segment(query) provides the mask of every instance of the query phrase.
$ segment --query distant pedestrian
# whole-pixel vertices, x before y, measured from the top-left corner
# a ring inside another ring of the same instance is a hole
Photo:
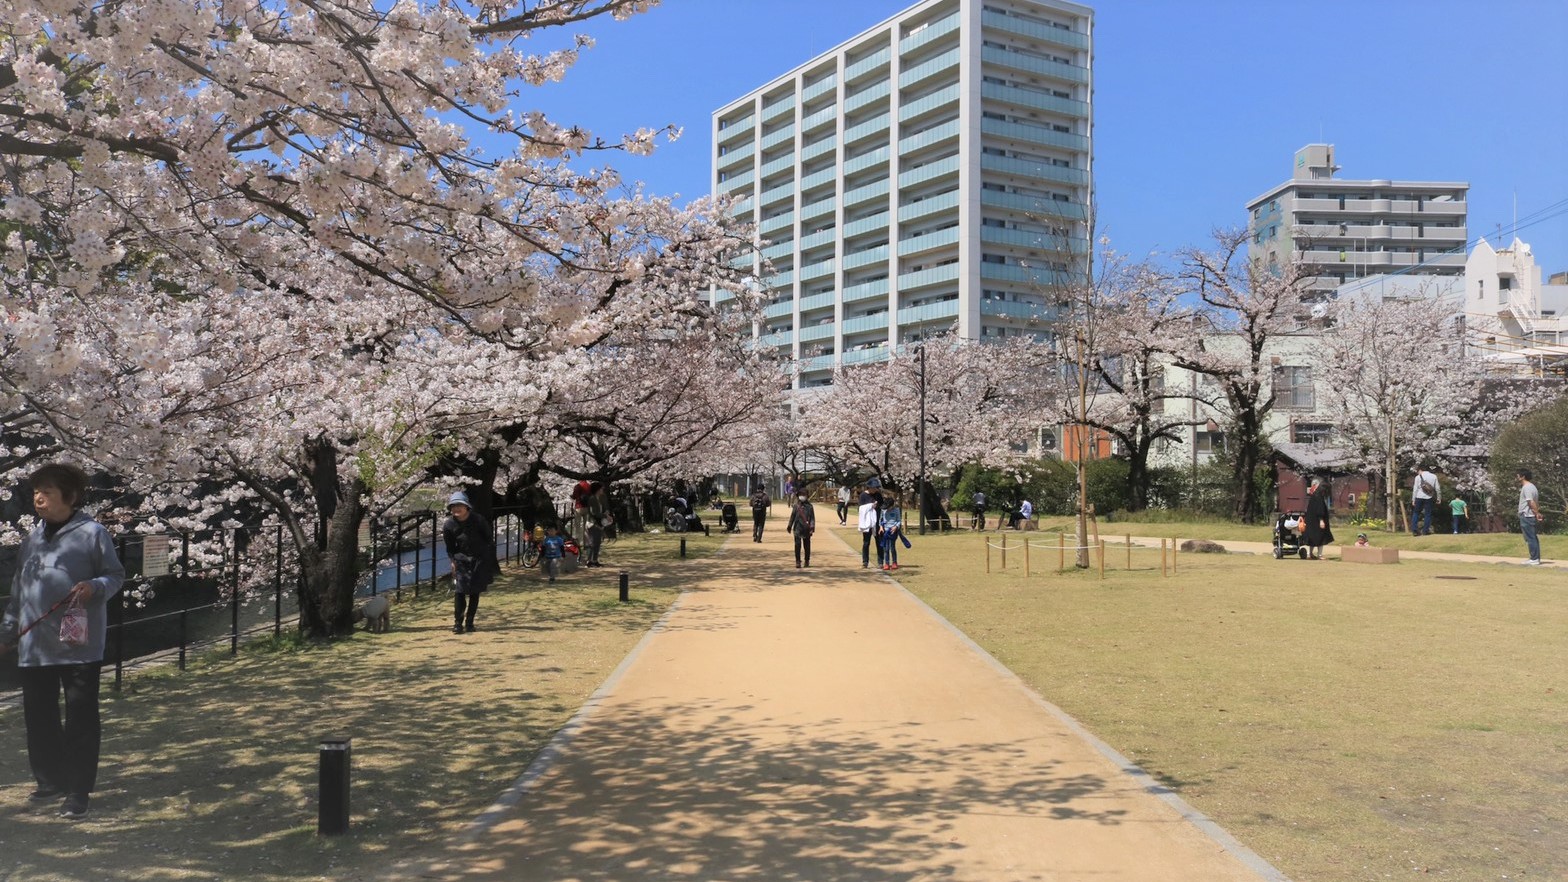
[[[442,533],[452,572],[454,596],[454,634],[475,632],[475,619],[480,597],[499,571],[494,538],[489,522],[483,515],[473,509],[465,493],[458,491],[451,494],[447,505],[449,517],[443,525]]]
[[[986,496],[982,491],[976,490],[973,494],[971,500],[971,507],[973,516],[972,529],[983,530],[985,526]]]
[[[837,510],[837,514],[840,526],[845,526],[847,523],[847,516],[852,496],[852,492],[850,487],[846,485],[840,487],[837,494],[838,503]]]
[[[1319,477],[1313,477],[1310,482],[1304,516],[1305,526],[1303,541],[1310,551],[1310,559],[1321,560],[1324,546],[1335,541],[1330,525],[1331,511],[1331,500],[1328,487]]]
[[[1021,504],[1019,512],[1022,523],[1021,529],[1026,530],[1031,529],[1034,515],[1034,509],[1032,504],[1028,499],[1024,499]]]
[[[858,517],[858,528],[862,535],[862,568],[868,568],[870,564],[871,545],[875,541],[877,532],[879,516],[877,503],[869,492],[865,492],[860,496],[861,502]]]
[[[810,566],[811,540],[815,527],[815,515],[813,506],[804,494],[800,494],[792,507],[786,530],[794,535],[795,563],[797,568]]]
[[[762,486],[758,485],[754,490],[749,500],[753,516],[753,542],[761,543],[765,523],[771,503],[770,497]]]
[[[553,525],[546,528],[545,535],[541,548],[541,562],[550,583],[555,582],[560,571],[561,563],[565,555],[565,539]]]
[[[37,803],[64,796],[59,815],[73,821],[86,817],[98,770],[101,739],[99,703],[100,672],[106,639],[108,602],[121,588],[125,575],[109,531],[82,510],[89,476],[77,466],[56,463],[42,466],[30,475],[35,513],[39,519],[21,543],[16,556],[13,589],[0,622],[0,655],[17,648],[28,759],[37,786],[29,798]]]
[[[1456,496],[1449,503],[1451,511],[1452,533],[1456,535],[1467,531],[1468,509],[1466,501],[1462,497]]]
[[[1539,505],[1539,495],[1537,487],[1532,482],[1532,475],[1529,469],[1519,469],[1516,474],[1520,487],[1517,512],[1529,555],[1525,565],[1538,566],[1541,562],[1541,554],[1537,533],[1542,517]]]
[[[1430,535],[1434,505],[1441,501],[1439,480],[1435,474],[1419,466],[1415,472],[1415,476],[1412,486],[1413,514],[1411,527],[1414,535]]]

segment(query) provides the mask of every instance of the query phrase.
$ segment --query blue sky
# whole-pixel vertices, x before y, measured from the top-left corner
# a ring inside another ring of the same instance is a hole
[[[1511,228],[1516,214],[1546,273],[1568,271],[1568,1],[1555,0],[1101,0],[1095,8],[1095,174],[1102,227],[1118,250],[1137,256],[1206,244],[1213,229],[1244,224],[1244,202],[1288,178],[1295,149],[1316,141],[1334,143],[1342,177],[1470,182],[1470,239]],[[686,134],[649,157],[612,157],[624,177],[684,203],[709,191],[712,111],[911,5],[914,0],[665,0],[659,8],[625,22],[599,21],[579,29],[597,41],[562,83],[525,91],[518,107],[543,110],[558,122],[582,125],[610,139],[643,126],[679,125]],[[555,38],[539,38],[532,49],[545,49]]]

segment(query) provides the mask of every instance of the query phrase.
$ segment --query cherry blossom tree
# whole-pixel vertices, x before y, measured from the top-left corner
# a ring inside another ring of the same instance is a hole
[[[1400,478],[1410,470],[1401,466],[1436,465],[1461,485],[1479,489],[1485,486],[1484,457],[1477,457],[1476,443],[1491,436],[1516,413],[1506,402],[1507,394],[1494,395],[1493,406],[1480,407],[1489,385],[1483,362],[1467,353],[1463,327],[1455,301],[1419,293],[1400,299],[1359,298],[1335,304],[1332,326],[1323,336],[1318,362],[1326,411],[1339,434],[1339,445],[1356,464],[1384,473],[1388,524],[1394,525]]]
[[[592,150],[651,150],[654,129],[609,142],[514,107],[524,86],[560,78],[587,42],[535,55],[519,51],[518,42],[597,15],[629,15],[655,5],[647,0],[549,0],[511,7],[440,3],[40,3],[10,3],[0,53],[0,170],[8,184],[0,209],[4,320],[0,346],[0,410],[48,440],[11,455],[17,462],[47,447],[122,474],[175,526],[226,524],[246,505],[258,503],[280,522],[304,575],[302,627],[320,635],[347,628],[359,523],[371,507],[389,507],[443,459],[483,458],[507,427],[530,427],[505,443],[570,470],[569,420],[537,421],[547,402],[564,417],[576,377],[623,339],[656,339],[680,346],[715,332],[704,292],[728,289],[743,314],[756,296],[728,259],[752,240],[721,207],[698,203],[683,209],[625,188],[613,169],[576,170],[566,162]],[[481,128],[506,141],[496,156],[469,141]],[[672,458],[670,453],[643,454],[629,469]],[[646,452],[667,443],[642,438]]]
[[[1219,409],[1224,418],[1228,447],[1232,453],[1233,513],[1238,520],[1252,524],[1260,514],[1252,489],[1252,478],[1266,448],[1264,423],[1275,402],[1272,365],[1269,354],[1269,342],[1301,326],[1308,312],[1302,296],[1302,271],[1299,266],[1269,267],[1246,258],[1247,233],[1237,230],[1216,232],[1214,251],[1186,250],[1176,277],[1183,291],[1198,301],[1194,332],[1173,356],[1174,365],[1212,378],[1223,394]]]

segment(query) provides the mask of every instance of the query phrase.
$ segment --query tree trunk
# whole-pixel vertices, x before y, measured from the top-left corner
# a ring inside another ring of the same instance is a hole
[[[359,571],[358,560],[358,534],[365,512],[363,483],[355,478],[340,486],[335,498],[335,508],[330,518],[321,518],[316,532],[324,541],[300,550],[301,581],[299,602],[301,631],[309,637],[323,639],[347,633],[352,629],[352,614]]]
[[[1150,475],[1147,463],[1149,450],[1147,442],[1134,447],[1129,445],[1128,466],[1129,464],[1128,480],[1130,500],[1130,511],[1137,512],[1147,509],[1150,492]]]

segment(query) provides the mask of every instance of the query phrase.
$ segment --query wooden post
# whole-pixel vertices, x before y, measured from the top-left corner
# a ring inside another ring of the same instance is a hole
[[[1006,565],[1007,543],[1007,537],[1004,533],[1001,537],[1000,557],[1001,561],[1001,568],[1005,571]]]
[[[1099,567],[1102,580],[1105,578],[1105,542],[1102,538],[1099,542]]]
[[[1025,538],[1024,550],[1025,564],[1025,574],[1027,578],[1030,574],[1030,543],[1027,536]]]
[[[1166,539],[1162,537],[1160,550],[1161,552],[1161,562],[1162,578],[1168,575],[1167,569],[1166,552]]]
[[[980,535],[985,546],[985,571],[988,575],[991,571],[991,566],[990,543],[983,533]]]
[[[1059,532],[1059,557],[1058,574],[1064,572],[1065,568],[1065,532]]]
[[[1132,549],[1130,535],[1128,533],[1125,537],[1126,544],[1127,570],[1132,570]]]
[[[1171,544],[1171,570],[1173,576],[1177,571],[1178,547],[1178,540],[1172,537]]]

